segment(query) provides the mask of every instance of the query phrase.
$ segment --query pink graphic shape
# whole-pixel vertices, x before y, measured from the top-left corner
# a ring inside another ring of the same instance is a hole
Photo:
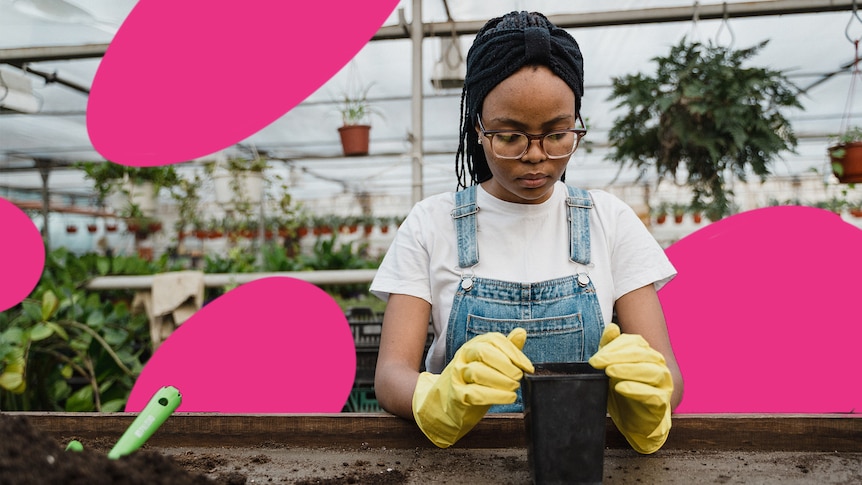
[[[392,0],[366,2],[351,0],[330,0],[323,12],[316,2],[289,2],[282,0],[258,0],[250,3],[204,0],[141,0],[133,9],[110,44],[97,71],[88,100],[87,129],[94,148],[107,159],[128,166],[151,166],[177,163],[207,155],[246,139],[277,119],[329,80],[369,41],[399,2]]]
[[[0,239],[0,313],[18,304],[31,293],[38,283],[44,268],[45,256],[45,249],[40,232],[27,215],[8,200],[0,198],[0,225],[3,235]]]
[[[862,341],[862,319],[859,308],[862,231],[831,212],[815,208],[794,206],[765,208],[749,211],[715,222],[671,245],[666,252],[680,274],[659,292],[674,349],[685,379],[685,394],[677,413],[847,413],[862,411],[862,390],[858,375],[862,362],[859,346]]]
[[[257,413],[324,413],[341,412],[355,380],[356,358],[353,336],[343,312],[334,300],[316,286],[294,278],[270,277],[243,284],[206,305],[169,336],[158,348],[143,369],[133,388],[125,408],[126,412],[140,412],[159,388],[168,385],[176,387],[183,396],[178,412]]]

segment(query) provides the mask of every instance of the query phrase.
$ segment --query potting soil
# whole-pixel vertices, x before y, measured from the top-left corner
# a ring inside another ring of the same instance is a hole
[[[115,460],[109,459],[107,453],[112,445],[93,443],[84,443],[85,448],[82,452],[66,451],[64,446],[51,437],[34,429],[26,417],[0,414],[0,485],[30,485],[61,484],[66,485],[135,484],[148,485],[246,484],[245,477],[226,476],[213,480],[204,475],[187,471],[181,467],[172,459],[157,452],[142,449]]]

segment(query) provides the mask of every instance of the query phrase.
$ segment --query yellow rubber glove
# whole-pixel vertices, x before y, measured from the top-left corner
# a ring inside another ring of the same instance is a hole
[[[425,371],[420,374],[412,400],[413,415],[417,424],[426,436],[438,447],[447,448],[459,440],[479,422],[492,405],[513,403],[524,372],[534,373],[533,365],[521,350],[526,340],[526,330],[517,327],[507,337],[497,331],[477,336],[466,342],[455,354],[452,360],[439,376]]]
[[[620,328],[612,322],[605,330],[601,338],[598,352],[589,359],[589,364],[598,369],[605,369],[609,379],[608,411],[618,430],[622,433],[633,448],[640,453],[647,454],[655,452],[665,443],[671,427],[671,410],[670,401],[673,390],[673,384],[671,374],[661,353],[651,348],[642,336],[634,334],[620,334]]]

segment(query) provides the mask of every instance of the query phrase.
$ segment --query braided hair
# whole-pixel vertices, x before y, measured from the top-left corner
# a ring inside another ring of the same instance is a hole
[[[569,33],[553,24],[542,13],[521,11],[489,20],[478,32],[467,56],[466,73],[461,99],[461,111],[459,144],[456,156],[456,175],[458,179],[458,189],[484,182],[492,177],[485,155],[475,133],[478,113],[487,94],[497,85],[523,67],[544,65],[562,79],[574,91],[576,103],[575,108],[578,113],[584,91],[583,78],[583,59],[577,42]]]

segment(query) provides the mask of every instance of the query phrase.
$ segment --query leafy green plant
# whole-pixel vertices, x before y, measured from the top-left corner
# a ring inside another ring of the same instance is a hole
[[[95,190],[102,201],[125,180],[136,182],[152,182],[155,191],[176,186],[180,181],[180,177],[172,165],[149,167],[131,167],[118,164],[108,161],[103,162],[78,162],[75,166],[83,170],[86,178],[93,181]]]
[[[635,74],[613,79],[613,89],[609,100],[616,100],[625,113],[616,119],[609,133],[609,141],[613,148],[608,158],[624,166],[629,165],[639,170],[641,178],[654,169],[659,179],[676,177],[682,172],[693,192],[691,205],[706,208],[709,219],[716,220],[732,211],[732,191],[726,188],[727,179],[733,176],[745,182],[750,170],[763,181],[770,172],[770,165],[780,152],[795,150],[797,141],[790,124],[780,111],[785,108],[802,108],[796,97],[797,90],[781,72],[764,68],[746,67],[745,63],[765,46],[766,41],[752,48],[739,50],[682,41],[666,56],[653,59],[658,65],[654,75]]]
[[[832,142],[835,144],[842,144],[862,141],[862,127],[858,126],[853,126],[848,129],[842,134],[831,137]]]
[[[294,257],[290,257],[286,248],[280,245],[274,244],[267,244],[261,249],[262,253],[262,271],[267,272],[301,271],[310,269],[310,261],[307,256],[300,254]]]
[[[310,269],[321,270],[360,269],[371,269],[379,266],[379,260],[366,257],[367,243],[357,244],[353,241],[339,244],[337,240],[337,235],[333,235],[327,238],[320,238],[315,242],[313,254],[309,261]],[[369,284],[352,284],[350,285],[319,285],[323,290],[343,298],[353,298],[368,294]]]
[[[150,274],[169,269],[165,258],[152,263],[134,257],[110,258],[94,254],[77,256],[62,247],[47,254],[42,278],[30,296],[18,305],[0,314],[0,406],[3,410],[40,411],[118,411],[123,407],[136,377],[151,352],[147,317],[143,314],[130,314],[128,303],[134,294],[129,291],[90,292],[85,289],[86,282],[94,276],[113,274]]]
[[[202,197],[200,192],[203,182],[202,177],[196,173],[189,178],[181,178],[171,192],[171,196],[177,204],[177,212],[178,218],[176,224],[176,229],[178,233],[184,231],[188,226],[195,227],[200,224],[200,206]]]

